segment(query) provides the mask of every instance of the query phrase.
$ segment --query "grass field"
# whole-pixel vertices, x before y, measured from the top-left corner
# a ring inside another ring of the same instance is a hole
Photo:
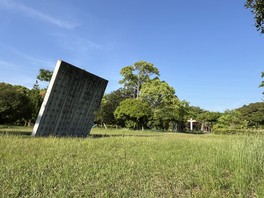
[[[90,137],[85,139],[73,138],[35,138],[28,135],[31,128],[8,128],[1,126],[0,131],[0,197],[264,197],[264,138],[260,136],[215,135],[211,134],[202,135],[132,131],[126,130],[115,130],[93,129]]]

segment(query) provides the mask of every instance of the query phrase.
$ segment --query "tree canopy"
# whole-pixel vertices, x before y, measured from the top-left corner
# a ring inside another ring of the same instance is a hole
[[[158,78],[156,78],[152,80],[144,83],[142,86],[141,92],[141,96],[145,102],[146,100],[150,106],[155,109],[162,105],[162,106],[166,106],[164,105],[174,102],[171,100],[178,100],[178,98],[176,97],[174,88],[170,86],[169,85],[168,83],[164,81],[160,81],[160,79]]]
[[[134,98],[138,98],[140,94],[140,91],[142,87],[143,83],[147,82],[148,81],[153,77],[153,78],[159,76],[159,70],[151,63],[149,63],[145,61],[139,61],[130,66],[127,66],[122,68],[120,73],[123,77],[123,79],[119,81],[119,83],[124,85],[124,89],[125,88],[129,90],[134,94]]]
[[[249,122],[244,119],[243,118],[241,114],[238,110],[227,110],[218,118],[218,122],[215,126],[214,124],[214,129],[242,129],[247,128],[248,123]]]
[[[258,31],[260,31],[263,35],[264,31],[264,1],[262,0],[247,0],[245,4],[245,7],[249,9],[251,9],[251,13],[254,15],[255,21],[255,25]]]
[[[4,83],[0,83],[0,122],[1,124],[6,123],[13,123],[17,121],[21,121],[26,120],[31,118],[31,115],[33,110],[31,101],[28,95],[29,91],[27,88],[20,86],[13,86],[10,84]]]
[[[140,98],[144,101],[150,106],[152,110],[152,115],[150,119],[149,117],[149,127],[154,128],[160,130],[167,130],[171,127],[172,131],[175,127],[172,126],[174,122],[175,125],[176,121],[178,124],[183,121],[183,118],[181,102],[175,94],[175,92],[174,88],[170,86],[167,82],[163,81],[162,81],[158,78],[154,79],[144,83],[142,86]]]
[[[244,105],[244,106],[237,109],[240,112],[243,119],[248,121],[248,125],[249,127],[258,128],[262,126],[263,128],[264,124],[264,102],[259,102],[255,103],[252,103],[248,105]]]
[[[115,117],[125,123],[125,126],[128,128],[138,129],[142,128],[143,129],[147,127],[147,123],[148,119],[151,115],[151,109],[148,104],[139,99],[135,99],[131,98],[129,99],[127,99],[121,102],[114,113]]]
[[[51,79],[53,72],[49,70],[44,69],[40,69],[39,72],[39,76],[38,74],[37,79],[39,79],[41,81],[49,82]]]
[[[121,88],[108,94],[105,94],[103,98],[99,109],[97,113],[96,120],[97,122],[110,124],[111,125],[117,124],[114,114],[114,113],[116,109],[120,104],[123,100],[127,99],[132,97],[128,91],[124,89]]]

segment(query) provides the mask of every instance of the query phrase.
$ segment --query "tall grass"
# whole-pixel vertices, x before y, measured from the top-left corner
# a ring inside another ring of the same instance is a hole
[[[33,138],[29,136],[5,135],[0,135],[0,197],[253,197],[264,197],[264,141],[263,136],[205,135],[178,134],[107,130],[101,131],[96,130],[91,133],[103,134],[102,138],[88,138],[84,139],[72,138]]]

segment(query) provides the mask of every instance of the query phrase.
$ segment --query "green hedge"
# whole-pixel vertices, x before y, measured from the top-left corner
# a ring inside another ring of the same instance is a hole
[[[215,134],[243,134],[247,135],[252,134],[259,134],[264,135],[264,130],[262,129],[214,129],[213,132]]]

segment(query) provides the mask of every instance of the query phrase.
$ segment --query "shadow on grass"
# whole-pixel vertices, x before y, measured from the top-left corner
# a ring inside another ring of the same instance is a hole
[[[93,139],[102,138],[119,137],[157,137],[162,135],[162,133],[158,134],[123,134],[90,134],[86,137],[89,138]],[[25,132],[17,131],[0,131],[0,135],[4,135],[21,136],[31,136],[32,134],[32,132],[30,131],[23,131]],[[177,132],[175,133],[184,134],[200,135],[204,135],[207,133],[183,132]],[[75,138],[77,137],[69,136],[61,136],[58,138],[63,138],[63,137],[67,138],[71,137]],[[45,137],[49,137],[47,136],[42,136]]]
[[[24,132],[16,131],[0,131],[0,135],[7,135],[22,136],[31,136],[32,132],[28,131]]]
[[[156,137],[161,135],[154,134],[156,135],[140,134],[90,134],[86,137],[91,138],[102,138],[117,137]]]
[[[196,131],[183,131],[181,132],[177,132],[175,133],[186,134],[199,135],[203,135],[211,133],[210,132]]]
[[[86,137],[89,138],[93,138],[91,139],[98,138],[102,138],[119,137],[156,137],[161,135],[155,134],[156,135],[140,134],[90,134]],[[23,132],[17,131],[0,131],[0,135],[4,135],[19,136],[23,136],[23,137],[27,136],[31,136],[32,132],[28,131]],[[75,138],[77,137],[69,136],[63,136],[66,138],[71,138],[69,137]],[[57,138],[64,138],[61,136]],[[49,137],[49,136],[42,136],[44,137]],[[40,137],[42,137],[41,136],[37,136]]]

